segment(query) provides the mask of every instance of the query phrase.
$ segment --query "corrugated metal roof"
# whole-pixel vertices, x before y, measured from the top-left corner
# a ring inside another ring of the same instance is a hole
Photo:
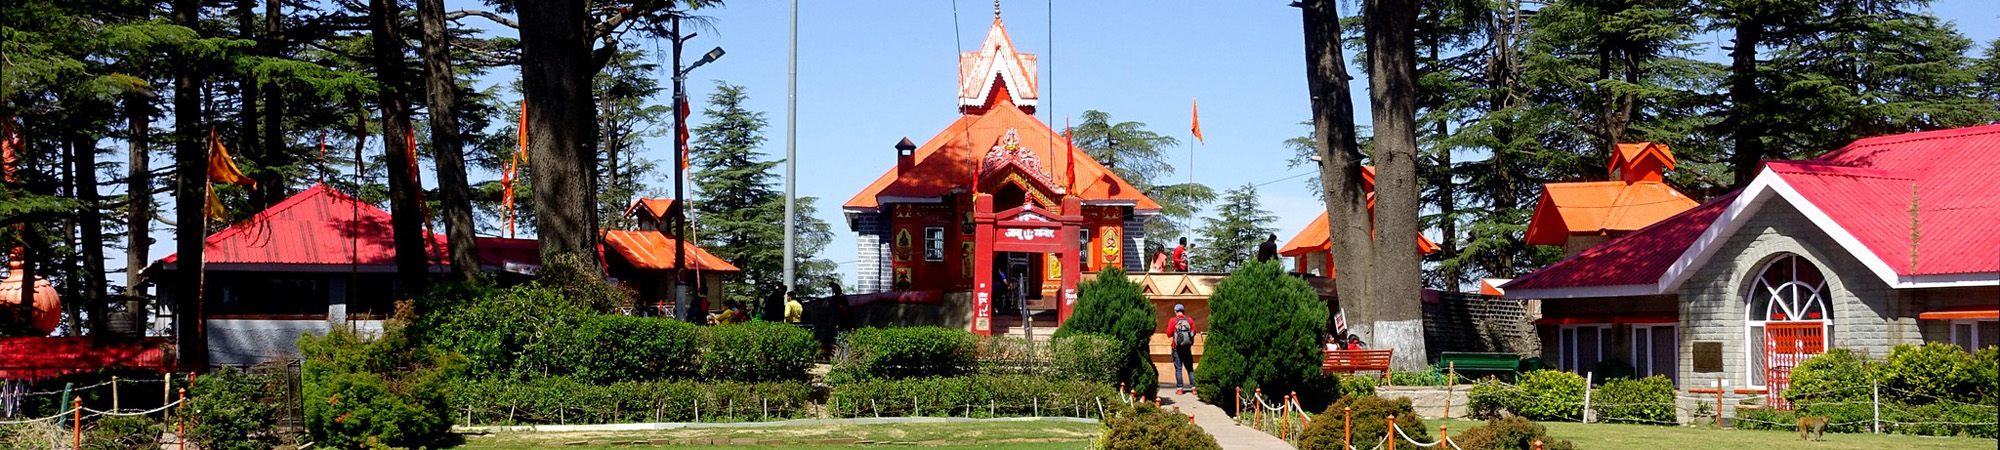
[[[1662,182],[1644,181],[1629,184],[1622,181],[1546,183],[1526,234],[1527,242],[1533,245],[1563,245],[1571,235],[1589,235],[1612,234],[1634,231],[1694,207],[1700,204]]]
[[[671,270],[675,268],[676,255],[674,249],[676,245],[685,245],[685,256],[692,270],[724,272],[741,272],[738,267],[692,244],[685,244],[656,231],[609,230],[604,232],[604,241],[608,248],[637,268],[648,270]]]
[[[1599,286],[1654,285],[1668,268],[1737,196],[1735,191],[1631,233],[1582,251],[1577,254],[1502,285],[1502,290],[1515,290]]]
[[[340,265],[394,265],[393,235],[389,213],[322,184],[314,186],[254,215],[249,219],[212,234],[204,240],[204,263],[209,264]],[[486,237],[477,239],[481,263],[498,266],[507,262],[539,264],[538,246],[534,240]],[[446,237],[433,233],[431,245],[426,246],[428,259],[434,264],[445,264]],[[159,261],[163,264],[175,264],[178,254],[171,254]]]

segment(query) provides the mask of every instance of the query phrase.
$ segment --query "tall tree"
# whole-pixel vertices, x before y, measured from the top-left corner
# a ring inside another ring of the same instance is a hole
[[[1276,221],[1276,215],[1262,208],[1254,185],[1246,184],[1240,187],[1225,191],[1218,206],[1215,217],[1203,218],[1204,225],[1195,231],[1200,237],[1200,244],[1194,250],[1191,263],[1197,270],[1213,272],[1232,272],[1246,262],[1255,260],[1257,247],[1277,230],[1269,225]]]
[[[450,31],[446,24],[443,0],[417,0],[418,16],[421,28],[422,58],[426,81],[426,94],[430,123],[431,149],[436,160],[440,197],[440,206],[446,231],[449,259],[454,277],[460,280],[477,280],[479,268],[470,199],[470,189],[467,179],[459,122],[458,87],[451,59]]]
[[[595,76],[593,86],[598,104],[598,146],[603,159],[598,205],[601,222],[606,227],[622,227],[622,212],[633,198],[648,189],[645,181],[653,172],[655,163],[637,157],[646,139],[671,135],[672,107],[655,102],[660,94],[666,91],[666,85],[652,75],[660,70],[657,64],[645,62],[645,52],[623,51],[613,58],[602,73]]]
[[[1365,39],[1367,45],[1376,181],[1374,234],[1400,238],[1421,232],[1418,223],[1419,208],[1415,106],[1416,84],[1415,26],[1418,7],[1417,0],[1368,0],[1364,7]],[[1351,322],[1372,323],[1372,329],[1361,333],[1363,339],[1398,350],[1391,365],[1404,371],[1424,368],[1425,348],[1421,304],[1421,261],[1417,252],[1407,251],[1400,245],[1377,245],[1374,255],[1372,294],[1355,306],[1366,313],[1350,317]],[[1350,243],[1334,242],[1336,246]]]
[[[782,279],[784,255],[781,244],[784,234],[784,197],[777,185],[779,160],[769,159],[761,149],[766,141],[764,130],[768,124],[764,112],[747,110],[742,106],[748,97],[744,87],[718,82],[716,91],[709,96],[709,106],[702,112],[712,120],[692,130],[691,153],[692,179],[702,199],[692,202],[697,240],[725,260],[743,269],[743,282],[725,285],[725,296],[748,305],[763,305],[762,299],[783,293],[785,287]],[[801,295],[814,295],[834,277],[832,263],[817,257],[830,238],[829,225],[810,214],[813,198],[800,198],[798,269]]]
[[[1298,3],[1303,17],[1307,85],[1312,112],[1314,146],[1319,160],[1319,177],[1329,219],[1329,236],[1333,244],[1332,257],[1335,267],[1362,268],[1373,264],[1374,245],[1367,190],[1362,176],[1365,157],[1362,153],[1355,128],[1352,95],[1348,87],[1349,76],[1342,50],[1341,20],[1335,0],[1305,0]],[[1350,270],[1339,275],[1336,291],[1344,310],[1350,311],[1349,323],[1355,332],[1371,330],[1373,323],[1358,320],[1361,309],[1348,307],[1365,303],[1372,295],[1370,287],[1374,273],[1369,270]]]
[[[1087,110],[1082,115],[1081,120],[1072,130],[1072,140],[1078,148],[1161,205],[1160,216],[1145,223],[1145,236],[1153,242],[1172,242],[1192,228],[1192,221],[1202,205],[1215,199],[1215,193],[1211,188],[1194,182],[1171,184],[1166,179],[1174,173],[1174,168],[1166,159],[1165,149],[1180,144],[1177,139],[1147,130],[1145,123],[1133,121],[1113,122],[1109,114],[1098,110]]]
[[[197,318],[202,317],[202,270],[205,233],[203,212],[206,183],[207,154],[203,139],[203,104],[200,89],[205,75],[194,48],[184,48],[174,52],[174,102],[176,183],[176,253],[177,273],[171,297],[176,318],[176,334],[181,363],[190,367],[207,367],[205,328]],[[201,4],[200,0],[173,0],[172,23],[191,30],[196,28],[200,20]]]
[[[411,91],[405,73],[407,63],[401,31],[401,10],[399,0],[371,0],[369,12],[374,69],[377,79],[377,104],[382,116],[382,135],[386,156],[392,228],[398,279],[403,295],[416,295],[427,283],[428,271],[427,246],[432,240],[426,231],[427,213],[420,182],[411,116],[412,112],[407,97]]]

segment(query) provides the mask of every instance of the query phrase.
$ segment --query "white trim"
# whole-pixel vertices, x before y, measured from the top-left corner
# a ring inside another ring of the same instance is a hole
[[[1517,288],[1505,290],[1503,298],[1512,299],[1553,299],[1640,296],[1660,294],[1655,285],[1639,285],[1590,286],[1546,288],[1537,289]]]
[[[898,196],[878,195],[877,200],[878,204],[885,205],[896,203],[924,203],[928,204],[943,203],[943,198],[938,196],[924,197],[910,197]]]
[[[1606,348],[1605,341],[1609,339],[1616,339],[1612,335],[1614,328],[1613,324],[1607,323],[1598,323],[1594,324],[1581,324],[1559,325],[1557,342],[1558,352],[1558,369],[1566,367],[1571,373],[1584,373],[1594,370],[1595,365],[1607,359],[1605,352]],[[1577,350],[1582,346],[1580,328],[1597,328],[1595,342],[1590,343],[1596,348],[1595,356],[1597,360],[1592,362],[1589,367],[1584,367],[1581,363]],[[1566,338],[1577,347],[1567,348],[1563,345]]]
[[[1631,324],[1629,341],[1632,359],[1631,363],[1634,367],[1635,375],[1641,378],[1654,375],[1664,375],[1677,384],[1679,378],[1677,356],[1674,363],[1675,367],[1667,368],[1651,367],[1655,361],[1653,351],[1658,343],[1654,341],[1653,331],[1658,328],[1665,328],[1672,331],[1667,335],[1674,341],[1667,347],[1675,349],[1679,349],[1678,323],[1674,324]],[[1641,346],[1641,336],[1644,336],[1645,346]]]
[[[1766,167],[1683,253],[1661,276],[1657,292],[1674,292],[1695,273],[1693,269],[1707,262],[1720,248],[1721,244],[1743,226],[1747,218],[1760,210],[1764,203],[1774,197],[1783,199],[1834,240],[1842,249],[1859,261],[1877,277],[1894,289],[1931,288],[2000,285],[2000,272],[1966,274],[1903,276],[1820,209],[1789,185],[1782,176]]]
[[[1106,200],[1083,200],[1081,205],[1088,206],[1127,206],[1136,207],[1138,201],[1134,200],[1104,199]]]
[[[973,92],[976,97],[963,97],[964,84],[960,86],[961,93],[959,107],[980,107],[986,105],[996,78],[1004,80],[1009,86],[1008,93],[1013,103],[1018,106],[1035,107],[1039,97],[1028,97],[1026,90],[1039,88],[1028,81],[1022,70],[1033,71],[1023,66],[1030,63],[1020,60],[1035,56],[1018,52],[1009,38],[1005,34],[997,19],[977,52],[961,52],[961,64],[970,64],[966,70],[979,81],[978,89]],[[971,61],[965,61],[963,53],[973,53]],[[987,67],[979,67],[983,61]]]

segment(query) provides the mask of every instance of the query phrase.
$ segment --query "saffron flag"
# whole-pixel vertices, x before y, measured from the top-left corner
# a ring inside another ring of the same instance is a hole
[[[1069,120],[1066,116],[1065,121],[1065,130],[1064,134],[1066,149],[1065,157],[1066,162],[1065,175],[1065,179],[1068,184],[1066,188],[1069,194],[1075,195],[1076,181],[1076,177],[1075,162],[1077,149],[1073,141],[1073,128],[1069,125]]]
[[[525,100],[522,100],[517,135],[518,150],[506,167],[503,173],[503,194],[502,199],[503,215],[506,221],[506,227],[508,238],[515,237],[515,218],[514,205],[515,195],[513,183],[517,169],[521,163],[527,156],[527,110]]]
[[[204,214],[208,219],[220,222],[228,219],[226,211],[221,202],[219,196],[214,193],[214,182],[208,182],[205,196],[206,200],[204,210]]]
[[[240,172],[230,156],[226,148],[219,139],[219,134],[212,126],[209,138],[210,150],[208,156],[207,178],[212,182],[217,182],[255,187],[256,182]]]
[[[688,170],[691,166],[689,162],[689,152],[688,143],[690,135],[686,122],[690,115],[689,105],[685,97],[681,96],[676,102],[674,107],[678,120],[676,120],[676,134],[681,152],[679,156],[682,170]]]
[[[1199,121],[1198,104],[1198,100],[1194,102],[1192,110],[1191,131],[1192,135],[1199,141],[1205,144]]]

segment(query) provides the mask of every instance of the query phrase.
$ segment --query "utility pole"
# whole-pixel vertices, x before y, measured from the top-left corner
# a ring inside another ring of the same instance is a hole
[[[672,15],[671,30],[672,51],[671,60],[673,72],[671,86],[674,103],[674,165],[674,203],[666,213],[670,216],[675,241],[674,292],[675,304],[685,311],[685,319],[692,321],[697,317],[691,307],[685,275],[685,248],[687,244],[683,240],[687,235],[685,225],[686,208],[684,194],[687,144],[682,137],[686,128],[685,118],[688,105],[685,100],[684,85],[685,72],[682,66],[682,53],[684,41],[692,36],[682,36],[680,28],[680,14]],[[681,213],[674,214],[675,209]]]

